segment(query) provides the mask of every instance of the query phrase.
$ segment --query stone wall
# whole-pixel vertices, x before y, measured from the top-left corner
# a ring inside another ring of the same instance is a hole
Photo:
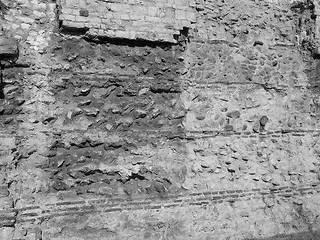
[[[151,41],[172,42],[176,42],[175,36],[179,35],[184,28],[189,28],[191,24],[196,22],[196,15],[195,10],[196,4],[195,0],[179,0],[161,1],[149,0],[137,1],[133,0],[123,1],[112,0],[108,1],[98,0],[94,1],[76,0],[61,0],[61,14],[58,16],[63,28],[70,31],[74,30],[78,32],[80,28],[88,35],[94,37],[124,38],[129,39],[142,39]]]
[[[318,68],[319,62],[318,3],[310,1],[237,1],[233,0],[205,1],[170,0],[156,1],[109,1],[95,0],[72,1],[4,0],[0,3],[2,36],[17,40],[19,48],[19,58],[8,61],[1,59],[2,75],[0,98],[1,137],[0,142],[0,240],[65,239],[261,239],[308,234],[315,238],[320,229],[319,213],[319,153],[320,145]]]

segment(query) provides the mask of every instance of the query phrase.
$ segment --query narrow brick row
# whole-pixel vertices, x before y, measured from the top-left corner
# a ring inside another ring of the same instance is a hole
[[[172,130],[152,130],[144,129],[143,133],[153,134],[157,136],[166,136],[169,134],[179,134],[179,137],[186,140],[192,141],[195,139],[200,139],[222,137],[231,137],[233,136],[243,138],[268,138],[266,137],[279,138],[284,137],[289,135],[295,137],[300,137],[308,135],[312,135],[312,137],[316,137],[320,135],[320,130],[290,130],[290,132],[285,131],[284,133],[280,134],[274,134],[279,131],[271,131],[259,133],[247,132],[224,131],[198,131],[172,132]],[[142,131],[136,130],[136,131],[132,130],[130,131],[126,131],[126,133],[137,133]],[[65,130],[66,133],[70,132],[74,132],[74,130]],[[82,132],[80,129],[78,132]],[[183,135],[180,134],[183,133]],[[45,132],[47,131],[42,131]]]
[[[7,213],[1,212],[0,223],[7,225],[14,223],[16,218],[18,222],[30,221],[38,219],[47,219],[57,217],[81,214],[86,214],[99,212],[110,213],[114,212],[125,211],[150,210],[156,210],[168,208],[173,208],[181,206],[199,206],[212,204],[216,204],[224,202],[233,202],[241,200],[258,199],[270,195],[274,195],[285,198],[290,198],[299,195],[308,195],[320,191],[318,183],[314,183],[308,186],[292,187],[281,187],[270,189],[247,189],[243,190],[237,189],[236,190],[210,191],[196,193],[192,193],[182,196],[181,194],[171,196],[166,199],[161,199],[157,202],[148,200],[143,201],[131,200],[125,200],[119,197],[117,201],[108,201],[105,198],[102,204],[91,205],[97,202],[91,201],[87,201],[84,205],[83,201],[69,202],[62,202],[56,203],[55,207],[50,208],[41,212],[29,212],[25,213],[26,209],[31,210],[33,208],[30,207],[19,209],[19,215],[15,218],[16,210],[7,211]],[[179,198],[174,197],[179,195]],[[33,209],[38,209],[35,206]]]

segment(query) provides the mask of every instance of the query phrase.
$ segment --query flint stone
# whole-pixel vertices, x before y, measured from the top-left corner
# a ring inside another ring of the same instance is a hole
[[[227,115],[227,117],[236,119],[240,117],[241,113],[237,110],[229,112],[225,115]]]
[[[269,120],[267,116],[262,116],[259,121],[261,126],[265,126]]]

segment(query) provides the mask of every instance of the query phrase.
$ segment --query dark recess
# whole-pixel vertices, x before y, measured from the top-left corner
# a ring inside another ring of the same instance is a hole
[[[5,98],[4,91],[5,84],[3,80],[3,73],[4,65],[0,64],[0,69],[1,67],[0,72],[0,99],[4,99]]]
[[[83,39],[88,42],[92,42],[98,44],[104,44],[109,43],[115,45],[121,46],[138,47],[145,47],[147,46],[153,48],[160,47],[164,49],[171,49],[172,45],[178,45],[173,43],[168,42],[152,41],[141,39],[132,39],[118,38],[102,37],[90,36],[86,35],[86,34],[89,29],[87,28],[78,29],[80,28],[74,28],[62,27],[62,21],[60,21],[59,24],[60,32],[63,34],[71,35],[76,36],[83,36]]]
[[[78,28],[73,28],[62,26],[63,22],[59,20],[59,28],[61,33],[64,34],[76,36],[82,36],[85,41],[89,42],[93,42],[99,44],[104,44],[109,43],[114,45],[134,47],[146,47],[155,48],[159,47],[161,48],[170,50],[172,46],[180,45],[184,45],[190,41],[188,36],[189,32],[189,28],[185,27],[181,30],[179,35],[174,35],[174,39],[178,42],[176,43],[167,42],[159,41],[152,41],[138,38],[134,39],[119,38],[115,38],[99,36],[91,36],[87,34],[89,29],[85,27],[80,29]]]
[[[70,35],[75,36],[82,36],[86,34],[88,31],[90,29],[86,27],[80,28],[67,27],[65,26],[62,27],[63,21],[59,21],[59,28],[61,33]]]
[[[1,0],[0,2],[0,15],[2,19],[3,17],[3,16],[9,8],[8,9],[8,5],[7,7]]]
[[[306,10],[311,10],[312,12],[315,8],[315,6],[311,0],[309,0],[302,2],[298,2],[298,1],[293,3],[291,7],[292,12],[293,11],[300,12],[300,13]]]

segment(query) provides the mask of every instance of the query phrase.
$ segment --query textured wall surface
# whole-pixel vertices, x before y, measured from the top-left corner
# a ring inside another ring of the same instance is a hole
[[[1,71],[0,98],[0,240],[160,239],[234,240],[251,239],[319,239],[320,223],[320,59],[320,3],[316,0],[295,1],[211,0],[56,0],[1,0],[0,5],[0,49]]]

